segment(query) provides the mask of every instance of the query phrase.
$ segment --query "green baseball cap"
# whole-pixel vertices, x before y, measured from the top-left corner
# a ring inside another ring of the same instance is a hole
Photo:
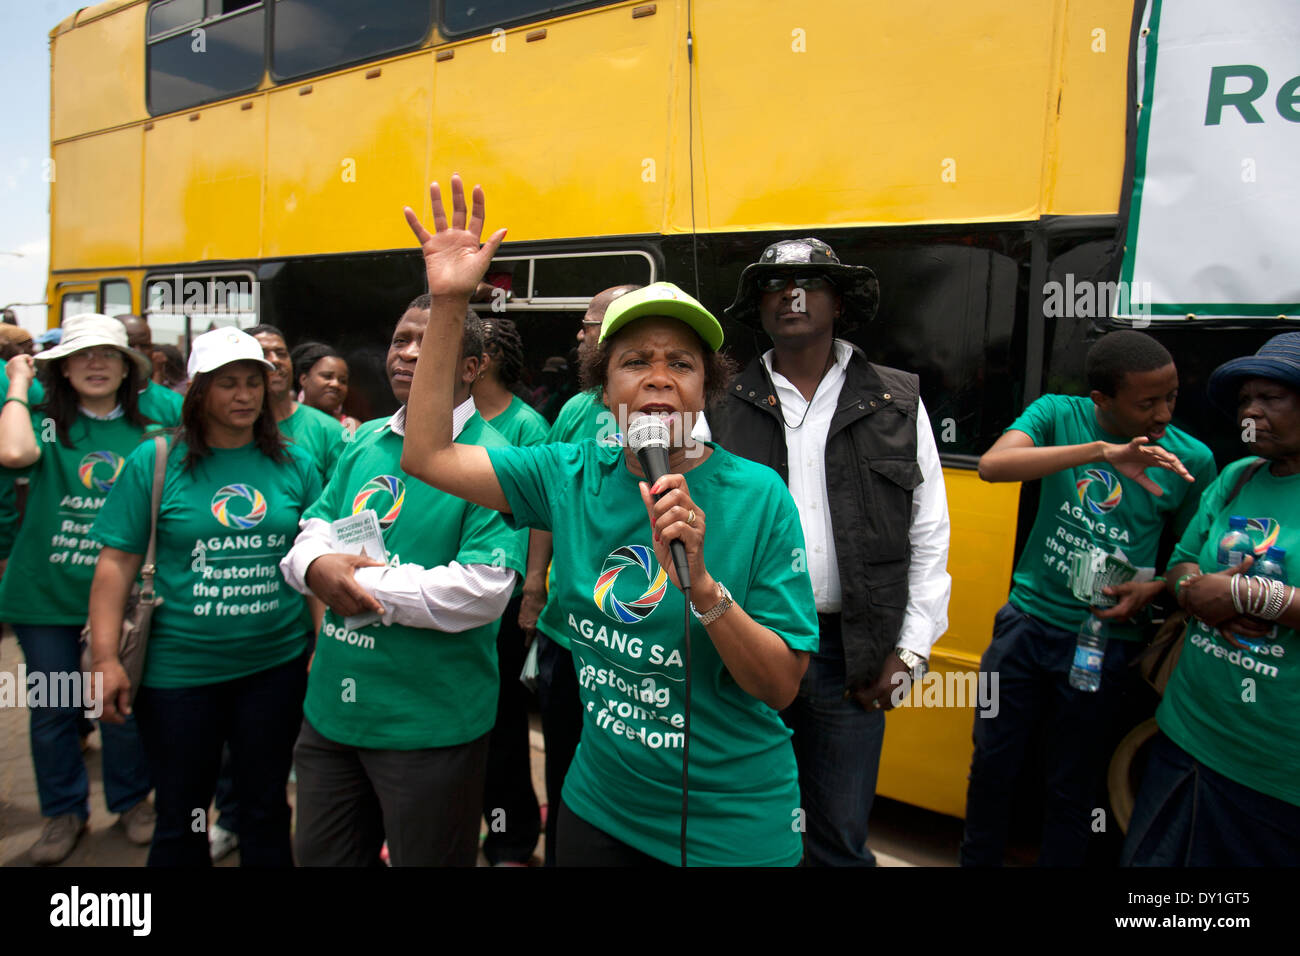
[[[627,293],[614,300],[606,311],[598,341],[604,342],[629,322],[645,316],[662,316],[679,320],[690,326],[713,351],[720,349],[724,340],[723,330],[717,319],[698,301],[672,283],[657,282],[635,291]]]

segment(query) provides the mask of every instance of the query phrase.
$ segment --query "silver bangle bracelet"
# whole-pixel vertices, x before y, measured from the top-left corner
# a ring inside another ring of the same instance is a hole
[[[1244,615],[1245,613],[1239,592],[1239,588],[1242,576],[1241,574],[1233,574],[1230,579],[1230,590],[1234,608],[1238,615]]]

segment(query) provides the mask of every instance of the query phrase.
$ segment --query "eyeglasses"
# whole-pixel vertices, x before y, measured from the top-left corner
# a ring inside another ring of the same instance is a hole
[[[796,276],[787,274],[773,276],[760,280],[759,289],[764,293],[783,291],[792,281],[796,288],[813,291],[829,288],[834,285],[826,275]]]
[[[122,354],[116,347],[108,346],[99,346],[80,349],[72,353],[68,358],[88,362],[96,360],[107,361],[117,358],[122,358]]]

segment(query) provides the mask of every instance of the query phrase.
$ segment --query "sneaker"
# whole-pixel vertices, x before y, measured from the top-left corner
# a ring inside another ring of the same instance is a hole
[[[31,860],[38,865],[52,865],[60,863],[72,853],[80,838],[87,828],[87,822],[74,814],[67,814],[46,819],[41,836],[31,848],[29,852]]]
[[[214,863],[219,861],[239,847],[239,838],[237,834],[222,827],[214,822],[209,829],[210,857]]]
[[[141,801],[120,815],[118,822],[122,825],[127,839],[132,843],[139,846],[146,846],[151,843],[156,821],[156,813],[152,804],[146,799]]]

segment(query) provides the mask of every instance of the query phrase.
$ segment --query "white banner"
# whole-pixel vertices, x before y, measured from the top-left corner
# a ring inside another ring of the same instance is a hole
[[[1190,314],[1209,317],[1300,315],[1300,45],[1300,1],[1285,0],[1148,0],[1137,48],[1139,114],[1133,192],[1122,276],[1124,288],[1142,290],[1119,314],[1157,317]]]

